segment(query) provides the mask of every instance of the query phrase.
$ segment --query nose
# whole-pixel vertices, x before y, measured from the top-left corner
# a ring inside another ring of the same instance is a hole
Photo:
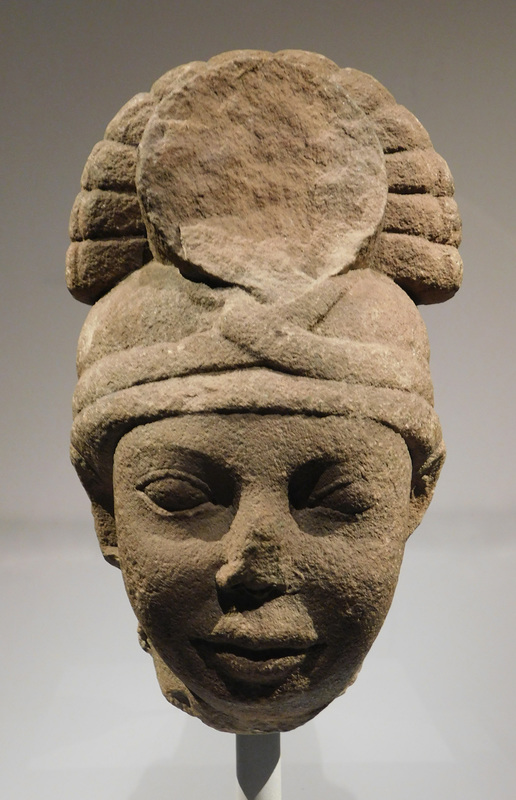
[[[288,587],[287,580],[287,545],[281,534],[282,524],[274,510],[257,509],[240,507],[230,529],[225,537],[226,559],[215,576],[219,604],[225,613],[232,610],[241,611],[255,609],[269,601],[286,593]]]

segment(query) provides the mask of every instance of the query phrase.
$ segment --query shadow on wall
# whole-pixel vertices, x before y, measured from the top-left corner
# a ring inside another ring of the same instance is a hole
[[[169,800],[173,796],[184,795],[194,799],[204,797],[215,798],[226,798],[236,796],[236,773],[225,765],[210,763],[203,764],[202,753],[199,753],[199,743],[192,726],[187,726],[170,761],[160,760],[146,770],[138,785],[127,800]],[[314,760],[304,764],[283,760],[283,793],[286,798],[307,798],[322,797],[326,800],[357,800],[356,796],[341,787],[329,782],[323,773],[320,746],[313,726],[308,725],[303,728],[303,753],[311,752]],[[198,763],[192,763],[196,753],[200,755]]]

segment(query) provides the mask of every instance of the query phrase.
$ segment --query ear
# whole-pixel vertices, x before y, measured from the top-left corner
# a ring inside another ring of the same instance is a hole
[[[92,512],[94,519],[96,533],[98,538],[102,553],[107,562],[114,566],[120,567],[119,560],[114,516],[96,502],[92,502]]]
[[[435,451],[419,469],[414,470],[411,494],[409,518],[409,535],[419,526],[432,498],[438,478],[444,462],[446,453],[443,442],[439,449]]]
[[[91,500],[91,507],[96,532],[103,556],[112,565],[119,566],[118,550],[114,515],[112,511],[112,490],[106,486],[97,473],[86,460],[76,446],[72,443],[70,450],[71,460],[86,491]]]

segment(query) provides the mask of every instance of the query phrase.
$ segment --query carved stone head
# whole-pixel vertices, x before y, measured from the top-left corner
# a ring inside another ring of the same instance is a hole
[[[428,507],[444,456],[440,424],[434,411],[426,330],[415,304],[448,300],[461,284],[460,228],[450,173],[419,122],[372,77],[303,51],[238,51],[174,69],[121,109],[88,159],[72,215],[66,278],[73,296],[93,305],[80,336],[71,457],[91,500],[99,541],[106,560],[120,566],[139,627],[141,644],[152,656],[163,693],[170,702],[218,729],[244,733],[289,730],[312,718],[353,681],[389,610],[407,540]]]

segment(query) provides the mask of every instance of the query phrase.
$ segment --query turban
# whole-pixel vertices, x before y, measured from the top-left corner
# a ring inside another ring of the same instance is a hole
[[[422,125],[370,76],[334,64],[320,56],[299,51],[238,51],[174,69],[156,82],[150,93],[137,95],[114,118],[88,160],[71,217],[67,277],[71,293],[93,306],[80,336],[71,457],[93,503],[99,537],[106,557],[112,558],[115,546],[111,476],[113,455],[118,441],[132,427],[175,414],[258,412],[371,418],[394,429],[404,437],[413,459],[415,502],[426,508],[444,456],[441,428],[434,410],[426,330],[415,304],[445,301],[456,291],[461,281],[460,223],[453,197],[453,183],[445,161],[436,154]]]

